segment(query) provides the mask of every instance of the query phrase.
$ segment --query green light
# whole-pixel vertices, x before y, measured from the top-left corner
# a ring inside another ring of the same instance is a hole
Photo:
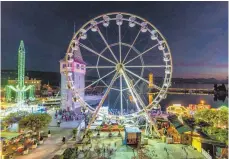
[[[228,110],[228,107],[224,105],[221,106],[217,109],[222,110]]]
[[[9,102],[12,100],[11,97],[11,90],[7,85],[6,88],[6,101]]]
[[[29,98],[30,100],[34,100],[35,99],[34,94],[35,90],[35,86],[33,85],[29,90]]]
[[[25,74],[25,52],[24,43],[21,39],[20,44],[18,51],[18,82],[17,80],[18,85],[15,87],[11,85],[6,86],[6,98],[9,102],[11,99],[11,90],[15,91],[16,93],[16,100],[18,103],[22,103],[26,98],[26,91],[29,90],[29,99],[35,99],[34,95],[35,89],[34,85],[25,86],[24,84]]]

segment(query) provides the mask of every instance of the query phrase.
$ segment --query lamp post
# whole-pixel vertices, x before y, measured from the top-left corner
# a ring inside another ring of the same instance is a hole
[[[82,112],[84,116],[85,126],[86,128],[88,121],[87,122],[86,112],[85,114],[86,109],[84,107],[81,109],[81,113]]]
[[[127,102],[127,115],[129,112],[128,106],[129,104],[128,99],[126,100]]]

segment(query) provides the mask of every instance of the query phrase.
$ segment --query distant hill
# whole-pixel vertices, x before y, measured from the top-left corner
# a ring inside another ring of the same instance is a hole
[[[34,78],[42,80],[42,84],[47,84],[48,82],[52,85],[56,86],[60,86],[61,78],[61,76],[59,72],[51,72],[33,71],[26,71],[25,75],[31,78]],[[205,78],[193,79],[177,78],[173,78],[172,81],[172,83],[178,83],[176,84],[182,83],[201,84],[220,84],[225,83],[223,84],[228,84],[228,82],[225,78],[225,80],[218,80],[214,78],[210,78],[206,79]],[[7,80],[9,79],[13,79],[17,78],[17,71],[15,70],[1,70],[1,85],[3,86],[7,84]],[[161,81],[164,79],[161,77],[155,77],[154,79],[157,83],[157,81]],[[86,80],[95,80],[96,78],[91,76],[89,77],[87,76]],[[145,77],[145,79],[148,79],[148,77]]]
[[[42,80],[42,84],[47,84],[49,82],[51,85],[58,86],[60,85],[61,77],[60,73],[56,72],[50,72],[34,71],[25,71],[25,75],[29,77],[30,78],[35,78],[41,80]],[[13,79],[17,78],[17,71],[15,70],[1,70],[1,83],[2,85],[6,85],[7,84],[7,80],[9,79]]]

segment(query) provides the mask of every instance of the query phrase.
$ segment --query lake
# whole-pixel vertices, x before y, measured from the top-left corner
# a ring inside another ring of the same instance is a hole
[[[162,100],[161,103],[162,109],[164,109],[168,106],[174,104],[180,104],[184,106],[188,106],[190,104],[196,104],[200,103],[200,100],[204,100],[206,104],[208,104],[212,106],[213,108],[217,108],[223,105],[226,106],[228,106],[228,96],[223,103],[223,101],[214,101],[214,95],[196,95],[184,94],[178,95],[168,94],[166,99]],[[213,89],[214,84],[174,84],[170,87],[175,88],[196,88],[196,89],[200,88],[209,89]],[[228,85],[225,86],[228,88]]]
[[[223,105],[226,106],[228,106],[228,97],[226,97],[225,101],[214,101],[214,95],[205,95],[185,94],[168,94],[166,99],[162,100],[160,103],[162,110],[165,110],[166,108],[167,107],[174,104],[180,104],[184,106],[188,106],[190,104],[199,104],[201,100],[205,100],[205,104],[209,104],[210,105],[214,108],[217,108]],[[201,89],[199,88],[208,89],[213,89],[214,85],[215,84],[172,84],[171,88],[188,88]],[[106,100],[104,105],[110,105],[109,108],[120,109],[120,104],[119,100],[116,102],[119,92],[115,91],[114,90],[111,94],[110,92],[108,99],[109,99],[109,103],[108,100]],[[142,98],[145,103],[148,103],[148,96],[146,95],[148,91],[148,89],[146,85],[143,92],[147,92],[143,95],[141,95]],[[125,95],[126,97],[123,101],[123,108],[126,109],[127,109],[127,95]],[[136,108],[135,104],[128,102],[128,108],[129,110],[132,108]],[[228,87],[228,85],[225,86]]]

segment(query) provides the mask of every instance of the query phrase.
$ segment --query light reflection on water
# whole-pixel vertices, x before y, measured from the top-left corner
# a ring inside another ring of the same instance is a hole
[[[194,95],[186,94],[176,95],[168,94],[166,99],[162,100],[160,104],[161,104],[163,110],[165,110],[166,107],[173,104],[182,104],[183,106],[187,106],[190,104],[196,104],[200,103],[200,100],[204,100],[206,104],[208,104],[212,106],[213,108],[217,108],[223,105],[226,106],[228,106],[228,98],[226,98],[224,102],[222,101],[214,101],[214,96],[212,95]],[[170,87],[175,88],[192,88],[201,89],[199,88],[208,89],[213,89],[214,84],[174,84]],[[228,85],[225,86],[228,88]]]
[[[171,95],[167,95],[167,98],[161,101],[160,106],[161,104],[162,110],[165,110],[166,107],[171,105],[174,104],[182,104],[184,106],[188,106],[190,104],[196,104],[200,103],[200,100],[204,100],[206,104],[208,104],[212,106],[213,108],[217,108],[223,105],[228,106],[228,98],[226,98],[224,102],[222,101],[214,101],[214,96],[212,95],[189,95],[191,94],[183,95],[175,95],[169,94]]]
[[[188,106],[190,104],[199,104],[201,100],[204,100],[206,105],[207,104],[211,105],[211,107],[216,108],[217,108],[223,105],[226,106],[228,106],[228,97],[226,97],[225,101],[214,101],[214,95],[206,95],[178,94],[167,94],[167,98],[161,101],[160,104],[163,110],[167,109],[165,108],[173,104],[180,104],[184,106]],[[185,88],[204,89],[213,89],[214,85],[215,84],[172,84],[171,88]],[[109,108],[114,108],[119,110],[120,108],[120,106],[119,99],[117,104],[114,104],[117,96],[118,96],[118,92],[117,91],[113,91],[108,98],[109,99],[109,103],[107,99],[104,103],[104,105],[109,105]],[[145,87],[143,92],[145,92],[145,94],[141,96],[145,103],[149,102],[148,101],[148,94],[147,96],[148,89],[149,88]],[[129,102],[129,110],[132,108],[136,108],[136,106],[132,103]],[[127,109],[126,98],[123,102],[124,105],[123,106],[124,109]],[[228,85],[225,86],[228,87]]]

